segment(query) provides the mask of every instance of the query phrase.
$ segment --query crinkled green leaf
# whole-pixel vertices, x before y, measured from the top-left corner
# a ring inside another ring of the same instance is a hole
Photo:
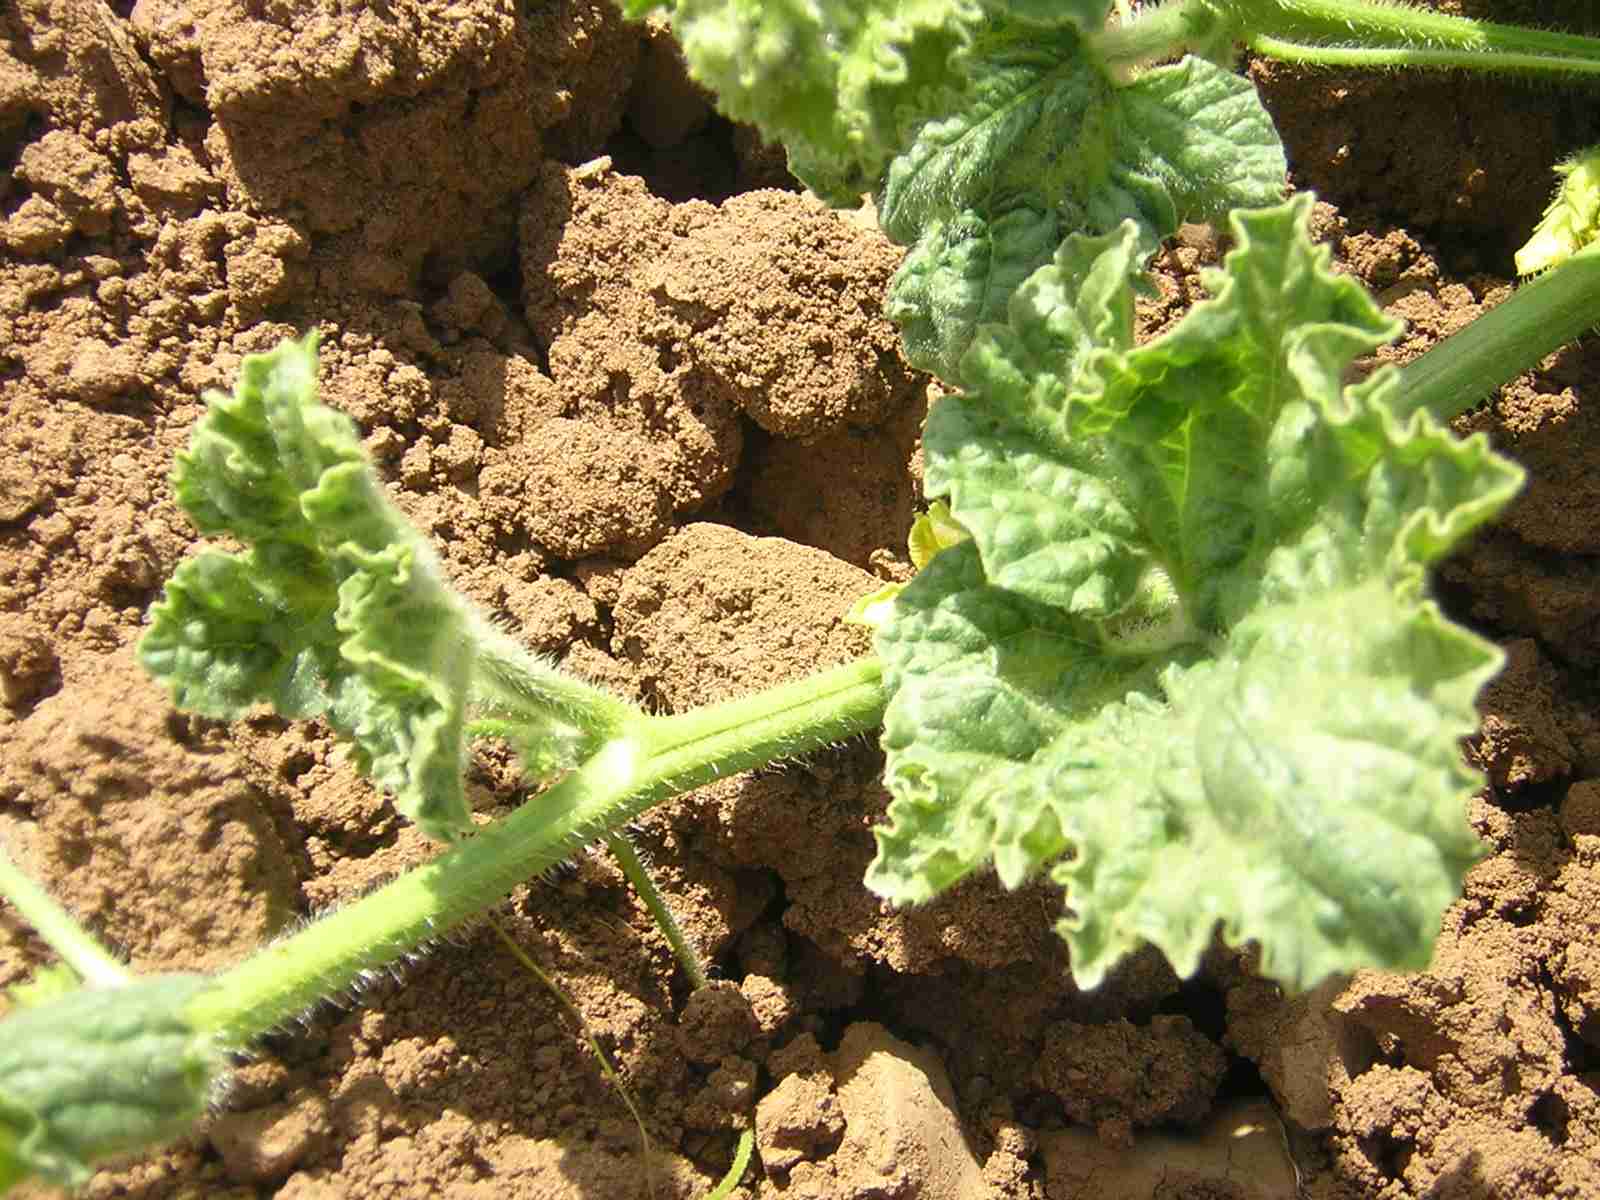
[[[941,552],[895,597],[892,618],[878,629],[876,644],[892,699],[885,716],[886,782],[894,796],[888,827],[877,830],[879,852],[866,878],[873,891],[900,902],[923,902],[991,860],[1004,883],[1014,887],[1063,851],[1065,842],[1033,760],[1076,725],[1154,676],[1147,663],[1105,653],[1095,625],[988,582],[975,542],[967,541]]]
[[[876,186],[889,159],[900,151],[914,122],[948,101],[946,91],[962,87],[961,59],[972,31],[984,18],[977,0],[677,0],[670,17],[692,75],[715,93],[720,110],[732,119],[754,123],[768,139],[781,142],[789,152],[791,169],[816,193],[834,204],[852,205]]]
[[[915,362],[950,379],[978,324],[999,315],[1015,287],[1054,252],[1048,238],[1072,232],[1108,233],[1132,218],[1147,252],[1186,220],[1215,220],[1231,209],[1274,203],[1284,191],[1286,164],[1275,130],[1249,81],[1196,57],[1145,72],[1129,85],[1117,85],[1097,63],[1073,25],[1049,29],[997,29],[977,39],[968,57],[973,83],[954,115],[922,124],[911,147],[892,163],[878,209],[884,231],[912,249],[891,287],[888,309],[905,331]]]
[[[1066,935],[1079,981],[1089,986],[1142,941],[1158,945],[1181,972],[1192,971],[1218,924],[1229,941],[1259,940],[1266,972],[1294,987],[1358,966],[1414,967],[1426,963],[1441,915],[1477,851],[1464,802],[1479,781],[1461,765],[1456,742],[1475,726],[1474,696],[1501,661],[1495,647],[1445,619],[1427,596],[1425,568],[1508,501],[1521,477],[1478,437],[1461,442],[1423,413],[1399,420],[1398,373],[1385,368],[1357,387],[1342,385],[1349,364],[1395,331],[1356,283],[1335,275],[1308,235],[1309,196],[1282,206],[1233,218],[1237,247],[1206,281],[1213,294],[1163,337],[1136,349],[1128,341],[1126,282],[1140,234],[1131,224],[1107,238],[1075,237],[1013,297],[1009,327],[986,329],[961,365],[968,393],[940,400],[928,422],[928,492],[944,495],[974,541],[941,554],[900,593],[877,639],[892,697],[884,726],[892,804],[868,883],[888,898],[915,903],[990,863],[1009,886],[1045,869],[1067,889]]]
[[[991,583],[1080,616],[1107,617],[1128,603],[1147,565],[1138,525],[1119,488],[1109,481],[1104,449],[1097,443],[1068,441],[1063,424],[1067,397],[1104,352],[1132,346],[1134,305],[1128,283],[1141,255],[1132,223],[1107,238],[1068,240],[1051,271],[1042,271],[1018,293],[1011,307],[1026,306],[1043,318],[996,330],[988,344],[996,349],[973,356],[973,367],[993,402],[985,405],[940,403],[930,413],[925,432],[927,492],[951,497],[951,509],[982,550]]]
[[[86,1183],[95,1162],[127,1151],[151,1148],[184,1133],[204,1114],[224,1065],[214,1039],[194,1031],[183,1010],[210,982],[199,976],[168,975],[133,981],[113,989],[79,989],[9,1014],[0,1025],[0,1177],[36,1174],[62,1187]]]
[[[1459,895],[1460,879],[1482,851],[1465,819],[1465,799],[1481,782],[1462,766],[1456,740],[1475,728],[1474,693],[1500,665],[1495,648],[1443,620],[1431,606],[1403,602],[1383,583],[1369,582],[1296,605],[1263,611],[1233,637],[1216,661],[1166,670],[1161,679],[1164,705],[1137,695],[1059,740],[1033,762],[1073,856],[1055,863],[1051,876],[1066,887],[1071,913],[1063,923],[1078,979],[1089,986],[1143,941],[1159,946],[1182,975],[1195,970],[1219,923],[1228,942],[1258,941],[1264,973],[1292,987],[1308,987],[1329,974],[1365,965],[1411,970],[1426,967],[1444,908]]]
[[[169,684],[178,706],[210,716],[233,717],[264,701],[289,717],[323,716],[355,745],[359,765],[395,794],[397,806],[432,836],[448,839],[470,825],[461,779],[461,735],[475,646],[472,614],[447,583],[432,550],[387,500],[367,465],[352,421],[316,401],[315,335],[245,359],[234,395],[215,394],[173,476],[180,502],[204,532],[231,532],[250,545],[242,553],[203,552],[180,565],[153,611],[139,654],[146,668]]]
[[[932,221],[902,262],[890,286],[884,311],[900,326],[906,358],[913,365],[951,381],[958,377],[958,362],[981,325],[1004,320],[1010,295],[1039,266],[1048,261],[1061,241],[1060,221],[1053,213],[1022,206],[990,219],[971,209],[949,218]]]

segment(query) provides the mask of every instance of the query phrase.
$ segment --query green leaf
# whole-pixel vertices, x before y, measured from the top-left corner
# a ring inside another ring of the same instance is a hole
[[[1153,679],[1148,664],[1104,653],[1095,625],[988,583],[975,541],[944,550],[897,595],[890,622],[879,627],[876,642],[891,700],[885,717],[886,783],[894,797],[888,826],[876,831],[880,850],[867,875],[868,886],[878,894],[903,903],[924,902],[991,860],[1005,885],[1015,887],[1066,848],[1048,793],[1048,781],[1033,768],[1034,759],[1077,723]]]
[[[906,256],[891,283],[885,305],[886,314],[900,326],[906,359],[914,366],[949,380],[958,379],[958,363],[981,325],[1004,320],[1010,295],[1039,266],[1048,261],[1062,240],[1058,218],[1052,213],[1022,206],[990,219],[972,209],[965,210],[951,218],[934,220]]]
[[[1556,165],[1554,169],[1561,183],[1530,238],[1516,253],[1515,264],[1519,275],[1536,274],[1559,264],[1600,237],[1600,147],[1592,147]]]
[[[1456,741],[1476,727],[1472,696],[1500,665],[1499,652],[1426,607],[1406,604],[1381,584],[1371,583],[1257,615],[1212,662],[1168,670],[1160,677],[1165,705],[1138,697],[1059,739],[1033,765],[1049,783],[1052,811],[1075,855],[1054,865],[1050,875],[1067,889],[1071,913],[1063,923],[1079,982],[1094,985],[1123,956],[1147,941],[1160,947],[1182,975],[1195,970],[1219,922],[1226,941],[1261,943],[1263,973],[1292,987],[1310,987],[1327,975],[1365,965],[1407,970],[1426,968],[1443,909],[1459,895],[1461,877],[1482,851],[1464,817],[1464,800],[1480,783],[1461,763]]]
[[[921,571],[940,552],[968,539],[971,535],[953,519],[946,504],[936,500],[928,510],[915,518],[907,540],[909,556],[914,569]],[[893,600],[906,585],[902,582],[889,582],[856,600],[844,618],[848,622],[876,628],[890,615]]]
[[[1048,26],[1057,26],[1070,22],[1081,32],[1090,33],[1104,28],[1113,0],[989,0],[990,9],[999,10],[1019,21]]]
[[[961,60],[973,29],[984,19],[977,0],[678,0],[670,16],[692,75],[715,92],[719,109],[732,119],[754,123],[768,139],[781,142],[789,151],[791,170],[819,195],[833,204],[852,206],[877,184],[890,157],[899,152],[913,122],[948,101],[946,91],[962,87]]]
[[[1050,28],[995,29],[978,38],[967,58],[973,82],[954,115],[922,124],[911,147],[891,164],[878,209],[884,231],[912,249],[891,287],[888,310],[903,327],[913,361],[951,381],[978,325],[999,315],[1020,280],[1048,261],[1056,238],[1070,232],[1109,233],[1132,218],[1146,254],[1185,220],[1215,220],[1231,209],[1274,203],[1285,188],[1286,163],[1275,131],[1250,82],[1196,57],[1143,73],[1133,83],[1120,86],[1102,69],[1073,25]]]
[[[1473,697],[1501,662],[1495,647],[1445,619],[1426,594],[1426,568],[1509,501],[1521,477],[1479,438],[1460,441],[1424,414],[1398,419],[1397,372],[1382,368],[1357,387],[1342,385],[1349,364],[1396,331],[1355,282],[1335,274],[1308,234],[1310,197],[1232,218],[1237,247],[1205,281],[1213,294],[1159,340],[1131,347],[1128,286],[1141,234],[1131,222],[1107,238],[1074,237],[1013,296],[1009,326],[986,328],[961,364],[968,393],[942,399],[930,415],[926,442],[928,494],[944,496],[973,541],[941,554],[900,593],[877,637],[891,694],[884,737],[893,802],[868,883],[889,899],[917,903],[990,863],[1009,887],[1044,870],[1065,887],[1075,976],[1088,987],[1142,941],[1158,945],[1182,973],[1192,972],[1218,924],[1229,941],[1259,940],[1266,972],[1292,987],[1365,964],[1409,969],[1426,963],[1442,912],[1477,852],[1464,801],[1479,781],[1461,765],[1456,743],[1476,726]]]
[[[80,989],[11,1013],[0,1025],[0,1178],[37,1174],[62,1187],[86,1183],[95,1162],[127,1151],[151,1148],[186,1132],[204,1114],[224,1066],[220,1050],[209,1036],[195,1032],[185,1014],[185,1006],[210,983],[199,976],[170,975],[140,980],[113,989]]]
[[[6,990],[7,997],[13,1005],[22,1008],[43,1004],[82,986],[82,979],[67,963],[57,963],[37,969],[31,979],[11,985]]]
[[[930,495],[951,495],[952,510],[977,541],[994,584],[1077,615],[1106,618],[1129,602],[1147,564],[1142,548],[1132,543],[1141,530],[1118,488],[1108,482],[1104,450],[1093,442],[1068,442],[1062,423],[1068,393],[1085,385],[1080,375],[1094,372],[1098,354],[1132,346],[1133,310],[1129,281],[1140,257],[1137,234],[1131,223],[1104,239],[1069,238],[1051,271],[1042,271],[1014,295],[1013,310],[1030,309],[1042,319],[1017,325],[1021,333],[998,329],[969,360],[967,377],[993,398],[989,405],[939,403],[930,413],[925,431],[926,489]]]
[[[1201,58],[1189,56],[1177,63],[1149,70],[1115,93],[1120,117],[1115,160],[1130,177],[1153,177],[1170,195],[1179,221],[1220,221],[1231,209],[1269,206],[1282,200],[1286,185],[1287,166],[1280,138],[1252,83],[1234,72]],[[1161,229],[1161,237],[1175,230]]]
[[[214,393],[173,478],[180,502],[204,532],[231,532],[250,545],[241,553],[204,552],[181,564],[153,612],[138,653],[147,669],[170,685],[178,707],[228,719],[263,701],[293,718],[321,716],[355,744],[358,764],[395,793],[397,806],[432,836],[448,840],[471,825],[461,781],[462,726],[478,639],[474,614],[450,588],[430,547],[386,499],[365,461],[353,422],[316,400],[316,337],[246,358],[233,396]]]

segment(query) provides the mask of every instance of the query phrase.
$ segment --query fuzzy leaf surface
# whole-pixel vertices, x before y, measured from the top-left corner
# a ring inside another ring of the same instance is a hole
[[[977,0],[676,0],[670,18],[693,77],[715,92],[719,109],[730,118],[755,124],[769,140],[780,142],[789,151],[791,171],[829,203],[852,205],[876,186],[888,161],[902,148],[910,127],[948,102],[948,91],[962,88],[962,59],[973,31],[985,18]]]
[[[386,499],[367,465],[351,420],[317,401],[315,336],[245,359],[233,395],[215,393],[173,475],[179,501],[204,533],[233,533],[250,547],[239,553],[202,552],[178,566],[138,648],[142,664],[170,687],[179,708],[228,719],[263,701],[290,718],[322,716],[355,746],[358,765],[395,794],[397,806],[432,836],[448,839],[470,825],[461,779],[462,729],[475,645],[470,611],[449,587],[430,547]]]
[[[1184,221],[1218,219],[1231,208],[1274,204],[1284,189],[1286,162],[1274,128],[1251,83],[1231,72],[1195,57],[1145,72],[1133,84],[1117,85],[1097,62],[1075,24],[1066,22],[1045,30],[1024,26],[991,28],[975,41],[966,59],[972,82],[953,114],[922,124],[911,147],[891,164],[879,205],[880,222],[891,237],[912,249],[890,289],[889,310],[905,330],[912,361],[950,380],[978,325],[1001,314],[1016,285],[1051,258],[1057,239],[1071,232],[1108,233],[1132,218],[1147,251]]]
[[[1128,286],[1141,233],[1132,222],[1107,238],[1072,237],[1012,298],[1009,326],[985,329],[961,365],[967,393],[942,399],[928,419],[927,481],[974,539],[941,554],[900,593],[877,636],[891,697],[884,730],[892,803],[868,882],[881,896],[916,903],[991,863],[1009,887],[1044,870],[1065,887],[1075,976],[1088,987],[1144,941],[1158,945],[1182,974],[1192,972],[1218,924],[1229,941],[1259,940],[1266,973],[1295,988],[1361,965],[1412,968],[1426,963],[1442,912],[1478,851],[1464,805],[1479,780],[1460,763],[1456,742],[1477,725],[1472,699],[1501,662],[1495,647],[1444,618],[1427,595],[1425,568],[1508,501],[1521,477],[1479,438],[1460,441],[1423,414],[1399,421],[1393,370],[1345,388],[1344,369],[1396,332],[1354,281],[1334,275],[1308,234],[1309,196],[1232,220],[1238,248],[1205,281],[1213,294],[1160,339],[1133,349]]]
[[[0,1028],[0,1178],[36,1174],[61,1187],[78,1187],[89,1181],[94,1163],[115,1155],[150,1148],[189,1131],[214,1099],[216,1079],[224,1070],[224,1057],[211,1038],[193,1030],[183,1007],[210,984],[201,976],[166,975],[139,979],[115,989],[79,989],[9,1014]]]

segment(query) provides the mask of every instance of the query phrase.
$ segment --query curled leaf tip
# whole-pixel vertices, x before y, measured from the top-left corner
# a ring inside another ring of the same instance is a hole
[[[970,535],[953,516],[944,500],[935,500],[928,510],[915,518],[908,539],[908,552],[914,569],[921,572],[936,554],[967,539]],[[905,587],[904,582],[889,582],[857,600],[846,614],[845,621],[876,629],[888,620],[894,599]]]
[[[1554,169],[1561,181],[1555,194],[1531,237],[1515,254],[1515,266],[1520,277],[1538,274],[1561,263],[1600,238],[1600,145],[1584,151],[1556,165]]]

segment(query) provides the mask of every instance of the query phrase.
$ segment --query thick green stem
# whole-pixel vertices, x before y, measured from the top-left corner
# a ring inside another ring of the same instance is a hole
[[[1368,0],[1205,0],[1239,40],[1263,55],[1298,63],[1369,68],[1403,67],[1472,70],[1505,73],[1600,76],[1600,38],[1512,26],[1448,15],[1407,5],[1373,3]]]
[[[1385,47],[1377,48],[1305,44],[1272,37],[1256,36],[1247,41],[1249,48],[1262,56],[1294,64],[1359,69],[1388,69],[1392,68],[1489,70],[1507,74],[1554,74],[1600,78],[1600,58],[1584,59],[1514,52],[1404,47]]]
[[[60,905],[14,864],[4,850],[0,848],[0,891],[40,935],[88,986],[103,988],[123,986],[132,978],[127,968],[96,940]]]
[[[886,704],[878,660],[869,658],[761,693],[673,716],[640,719],[580,768],[542,795],[423,866],[272,945],[220,976],[187,1010],[198,1030],[216,1031],[229,1044],[242,1045],[310,1008],[319,1000],[359,984],[365,974],[393,962],[488,908],[521,882],[557,864],[581,846],[608,835],[657,802],[725,775],[814,750],[877,727]]]
[[[1514,295],[1403,368],[1400,414],[1424,409],[1445,421],[1471,408],[1492,391],[1539,363],[1544,357],[1600,325],[1600,246],[1599,242],[1517,290]]]
[[[1170,0],[1129,22],[1095,34],[1090,43],[1107,67],[1119,73],[1186,50],[1215,57],[1220,47],[1238,42],[1265,56],[1298,64],[1362,68],[1462,69],[1500,74],[1546,75],[1600,79],[1600,38],[1486,22],[1403,5],[1359,0]]]

